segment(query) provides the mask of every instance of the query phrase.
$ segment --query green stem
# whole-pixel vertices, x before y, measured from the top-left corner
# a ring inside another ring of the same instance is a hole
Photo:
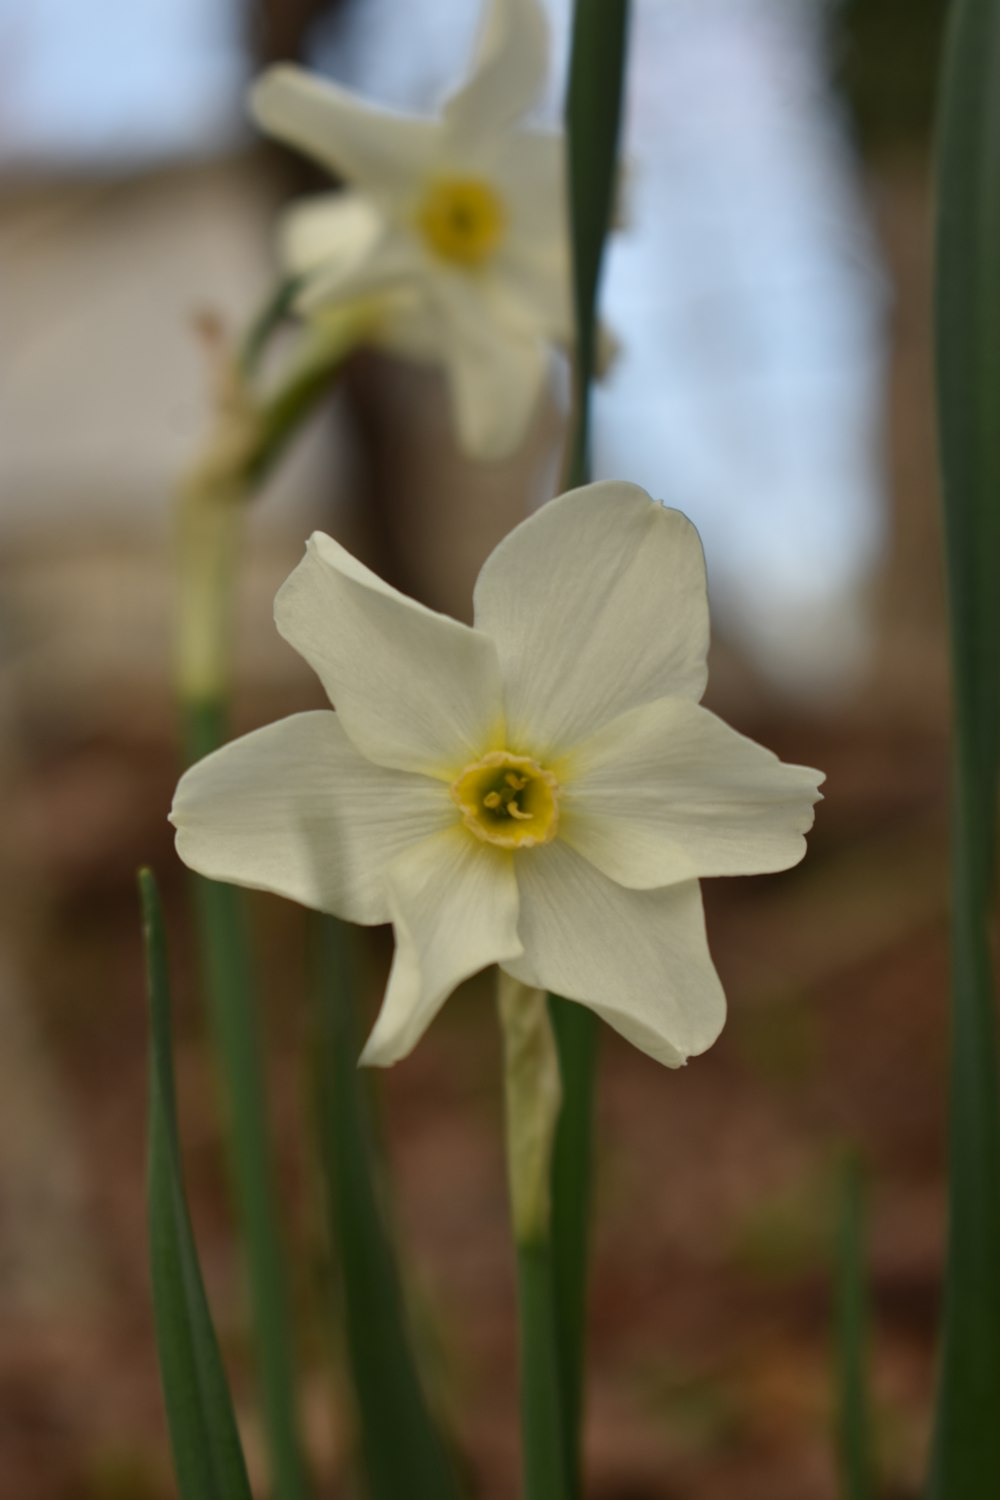
[[[837,1445],[842,1500],[870,1500],[873,1493],[867,1366],[868,1315],[864,1255],[864,1201],[861,1165],[856,1153],[850,1153],[843,1166],[836,1264],[837,1271],[836,1308],[838,1410],[837,1415]]]
[[[298,432],[352,352],[366,339],[378,317],[377,305],[370,303],[350,306],[326,317],[323,323],[310,331],[300,355],[276,391],[260,403],[255,414],[257,436],[245,464],[244,479],[250,489],[260,486],[272,471],[291,438]]]
[[[997,767],[1000,750],[1000,448],[1000,14],[1000,0],[955,0],[949,8],[938,134],[935,354],[954,689],[954,758],[952,894],[952,1046],[950,1086],[949,1229],[942,1347],[929,1492],[934,1500],[973,1500],[1000,1492],[1000,1106],[995,987],[991,943],[996,891]]]
[[[148,1219],[151,1281],[158,1358],[179,1491],[183,1500],[251,1500],[251,1493],[227,1380],[206,1297],[184,1190],[174,1082],[166,942],[157,888],[150,870],[141,870],[139,880],[145,929],[151,1029],[149,1104]]]
[[[551,1245],[547,1240],[517,1244],[517,1265],[520,1344],[520,1391],[524,1480],[524,1500],[566,1500],[570,1493],[567,1481],[560,1386],[556,1347],[556,1328]]]
[[[334,917],[315,918],[318,937],[315,1059],[319,1128],[332,1241],[339,1259],[349,1360],[357,1404],[365,1472],[371,1500],[456,1500],[459,1493],[452,1456],[433,1419],[408,1334],[408,1318],[394,1248],[386,1226],[380,1194],[380,1167],[368,1080],[356,1063],[359,1050],[355,1009],[356,983],[351,959],[349,931]]]
[[[617,191],[618,148],[625,73],[629,0],[575,0],[566,112],[567,147],[572,237],[576,345],[573,369],[574,419],[566,470],[570,486],[586,483],[590,476],[590,397],[599,341],[598,296],[606,239]]]
[[[582,485],[590,479],[590,399],[599,337],[597,307],[606,236],[614,205],[629,9],[628,0],[575,0],[566,120],[573,259],[576,344],[573,372],[573,426],[567,454],[564,489]],[[558,1369],[560,1381],[568,1494],[576,1497],[582,1490],[581,1436],[584,1412],[584,1376],[592,1133],[599,1027],[592,1011],[552,995],[550,1005],[559,1049],[563,1098],[553,1160],[552,1234]]]
[[[507,1158],[512,1222],[517,1255],[522,1433],[525,1500],[569,1500],[567,1449],[557,1341],[557,1318],[550,1233],[550,1195],[553,1146],[561,1099],[559,1059],[544,992],[524,985],[500,971],[498,985],[498,1005],[503,1035]]]
[[[178,590],[176,673],[185,764],[190,764],[217,749],[226,739],[237,562],[246,507],[288,441],[316,405],[351,345],[339,331],[337,337],[309,338],[307,353],[268,401],[256,407],[238,366],[219,353],[216,426],[203,457],[182,483],[177,502]],[[280,1222],[270,1153],[264,1073],[257,1027],[258,1005],[245,900],[237,889],[198,878],[194,885],[201,960],[215,1049],[223,1076],[229,1161],[247,1262],[266,1421],[278,1500],[304,1500],[307,1483],[297,1421],[287,1282],[277,1226]],[[278,316],[276,306],[256,334],[257,352]]]
[[[581,1492],[580,1447],[584,1404],[589,1233],[593,1143],[593,1114],[600,1031],[597,1016],[584,1006],[551,995],[550,1008],[558,1047],[564,1101],[557,1126],[553,1162],[552,1229],[558,1362],[566,1438],[567,1469],[571,1480],[571,1495]]]
[[[236,888],[195,877],[194,887],[199,943],[215,1049],[223,1074],[229,1162],[246,1256],[266,1421],[273,1463],[275,1492],[280,1500],[300,1500],[309,1492],[296,1418],[294,1367],[290,1337],[289,1302],[282,1247],[277,1230],[279,1215],[268,1136],[265,1086],[257,1025],[258,1007],[244,894]],[[219,746],[225,739],[225,707],[219,698],[182,704],[184,756],[190,764]]]
[[[272,336],[278,331],[289,315],[303,280],[302,276],[289,276],[278,283],[251,323],[240,345],[239,362],[244,378],[252,378],[271,341]]]

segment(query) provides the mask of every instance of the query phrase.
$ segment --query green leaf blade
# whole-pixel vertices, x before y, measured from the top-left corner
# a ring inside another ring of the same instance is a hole
[[[148,994],[151,1018],[148,1197],[151,1274],[156,1341],[175,1468],[182,1500],[253,1500],[233,1408],[203,1284],[182,1179],[172,1059],[169,986],[165,937],[156,886],[150,871],[143,870],[139,878],[146,941]]]
[[[276,1500],[306,1500],[309,1489],[299,1430],[288,1280],[280,1230],[281,1218],[268,1126],[265,1070],[259,1033],[260,998],[253,965],[249,915],[243,890],[195,876],[193,886],[203,981],[225,1109],[227,1158],[247,1269],[261,1393],[267,1432]],[[211,753],[226,740],[226,705],[220,697],[182,704],[185,758],[189,764]]]
[[[590,398],[598,345],[598,296],[606,239],[617,191],[618,150],[627,48],[629,0],[575,0],[568,88],[565,113],[576,342],[573,370],[574,414],[563,488],[579,486],[590,480]],[[560,1056],[563,1102],[554,1148],[552,1210],[552,1276],[555,1304],[557,1352],[568,1491],[572,1497],[581,1493],[581,1433],[583,1424],[585,1339],[593,1112],[599,1029],[595,1014],[554,994],[549,1001]]]
[[[574,365],[575,414],[566,487],[583,484],[589,480],[590,391],[597,361],[598,335],[598,296],[607,233],[612,219],[617,189],[619,138],[625,73],[629,0],[575,0],[571,51],[565,113],[573,269],[574,314],[576,343]]]
[[[842,1500],[872,1500],[874,1493],[872,1470],[871,1429],[867,1363],[868,1343],[868,1312],[865,1267],[865,1208],[861,1165],[857,1154],[849,1153],[842,1169],[836,1263],[837,1440]]]
[[[395,1251],[388,1233],[379,1192],[379,1166],[367,1078],[357,1065],[359,1047],[354,1016],[355,995],[347,931],[334,917],[317,918],[317,1089],[320,1136],[333,1245],[339,1261],[343,1290],[347,1351],[357,1405],[364,1466],[371,1500],[459,1500],[460,1490],[451,1453],[434,1420],[415,1358]]]
[[[947,34],[938,136],[936,322],[938,405],[954,687],[954,803],[949,1237],[942,1349],[929,1494],[936,1500],[969,1500],[1000,1491],[1000,1229],[1000,1090],[991,931],[995,893],[998,753],[1000,749],[1000,201],[1000,3],[996,0],[952,0]]]

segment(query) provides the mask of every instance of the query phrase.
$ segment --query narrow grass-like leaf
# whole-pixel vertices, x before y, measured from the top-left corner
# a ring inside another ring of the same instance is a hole
[[[598,296],[607,232],[613,215],[618,185],[618,148],[625,70],[629,0],[575,0],[567,97],[565,113],[573,264],[575,335],[573,427],[567,473],[567,488],[587,482],[590,476],[590,390],[597,359],[598,337]]]
[[[347,1350],[358,1410],[363,1462],[371,1500],[458,1500],[460,1492],[449,1448],[435,1424],[417,1367],[395,1253],[380,1203],[378,1168],[368,1082],[356,1065],[360,1049],[355,1020],[356,991],[347,930],[333,917],[316,918],[317,977],[316,1022],[317,1093],[320,1136],[333,1243],[342,1279]]]
[[[153,1301],[158,1354],[176,1473],[182,1500],[251,1500],[251,1493],[229,1392],[205,1294],[183,1187],[172,1062],[170,1005],[165,936],[155,883],[151,872],[143,870],[139,878],[145,932],[151,1029],[148,1210]]]
[[[520,1369],[522,1442],[524,1451],[524,1500],[564,1500],[569,1495],[556,1342],[551,1247],[544,1241],[517,1245],[518,1300],[520,1327]]]
[[[954,707],[952,1038],[950,1118],[950,1216],[942,1349],[929,1494],[936,1500],[967,1500],[1000,1493],[1000,1112],[994,982],[990,938],[995,892],[998,750],[1000,746],[1000,30],[1000,0],[953,0],[949,13],[939,119],[937,197],[936,340],[938,403],[952,647]]]
[[[553,1159],[552,1226],[551,1231],[558,1362],[570,1495],[581,1492],[581,1436],[583,1404],[592,1156],[592,1124],[600,1022],[588,1008],[553,995],[549,1001],[559,1054],[564,1099],[557,1128]]]
[[[605,242],[617,191],[617,159],[627,40],[628,0],[575,0],[566,117],[576,336],[574,367],[574,415],[565,475],[565,488],[581,485],[590,478],[590,394],[598,343],[597,301]],[[564,1097],[553,1162],[552,1247],[561,1402],[565,1432],[568,1493],[575,1496],[581,1491],[581,1445],[593,1101],[599,1022],[590,1010],[553,995],[550,1006],[560,1054]]]
[[[836,1285],[835,1318],[837,1380],[836,1436],[842,1500],[873,1500],[873,1479],[867,1361],[868,1353],[868,1317],[865,1262],[865,1220],[862,1176],[859,1158],[852,1152],[845,1160],[842,1173],[836,1255]]]
[[[244,893],[232,887],[195,877],[194,888],[202,964],[227,1117],[227,1151],[248,1269],[259,1371],[273,1471],[276,1500],[302,1500],[308,1489],[297,1424],[287,1285],[268,1135],[264,1081],[258,1034],[258,1002]],[[186,757],[190,763],[213,751],[225,739],[223,707],[216,699],[187,706],[184,725]]]

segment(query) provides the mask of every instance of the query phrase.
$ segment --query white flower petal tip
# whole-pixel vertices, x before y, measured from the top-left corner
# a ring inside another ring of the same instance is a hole
[[[469,78],[444,104],[444,119],[455,135],[471,134],[473,138],[487,137],[515,123],[533,106],[545,87],[549,56],[549,28],[546,13],[537,0],[490,0],[478,41]]]
[[[651,888],[693,878],[772,873],[797,865],[806,851],[805,835],[813,825],[822,772],[783,763],[770,751],[732,729],[712,713],[687,699],[669,698],[642,705],[613,720],[569,754],[562,772],[571,783],[564,799],[563,833],[568,843],[610,877],[629,888]]]
[[[460,828],[454,828],[411,847],[393,861],[385,876],[397,948],[382,1009],[360,1058],[363,1065],[390,1066],[409,1054],[447,998],[462,981],[494,963],[515,958],[523,951],[517,929],[518,892],[512,856],[508,852],[486,848]]]
[[[432,775],[451,782],[458,769],[479,757],[482,745],[494,735],[502,701],[495,645],[480,632],[429,609],[391,588],[327,535],[317,532],[309,539],[305,557],[279,591],[275,601],[275,621],[280,634],[311,664],[334,704],[346,734],[364,756],[386,767]]]
[[[389,921],[390,909],[382,878],[383,870],[402,850],[453,823],[453,807],[441,782],[380,767],[357,754],[334,712],[322,711],[297,714],[237,739],[190,768],[180,780],[170,814],[178,855],[188,866],[207,877],[277,894],[364,925]]]
[[[287,62],[269,67],[251,87],[249,98],[250,112],[263,131],[303,152],[334,173],[364,184],[378,195],[404,191],[424,165],[431,138],[431,126],[427,121],[375,107],[337,84]]]
[[[641,1050],[666,1066],[677,1067],[710,1047],[723,1028],[726,1006],[722,988],[708,949],[699,884],[692,880],[655,890],[628,890],[610,879],[560,840],[521,860],[518,871],[521,906],[519,926],[525,957],[502,963],[514,977],[586,1004]]]
[[[537,750],[556,757],[628,709],[665,696],[700,700],[706,684],[709,623],[704,555],[696,527],[679,511],[663,507],[635,484],[607,481],[591,484],[549,502],[505,538],[486,561],[475,589],[475,626],[496,641],[504,678],[508,728],[513,742],[531,734]]]

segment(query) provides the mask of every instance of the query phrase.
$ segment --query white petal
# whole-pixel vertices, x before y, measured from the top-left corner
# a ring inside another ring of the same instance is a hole
[[[278,234],[281,260],[288,269],[297,274],[313,272],[321,268],[329,273],[335,270],[341,275],[353,270],[370,255],[383,229],[383,220],[370,202],[360,194],[348,191],[337,191],[312,196],[293,203],[280,217]]]
[[[522,951],[517,932],[518,895],[511,854],[478,841],[463,828],[436,835],[398,857],[387,876],[396,949],[384,1003],[360,1061],[385,1067],[401,1059],[412,1049],[448,997],[462,981],[492,963],[513,958]]]
[[[251,89],[250,106],[254,118],[264,131],[299,149],[335,173],[365,186],[369,191],[392,198],[408,190],[416,174],[423,170],[440,137],[440,126],[434,122],[376,108],[332,82],[286,63],[266,69]]]
[[[626,890],[606,877],[558,839],[550,845],[517,855],[517,875],[520,899],[519,929],[525,957],[502,962],[504,968],[518,979],[584,1003],[643,1051],[672,1068],[708,1048],[720,1033],[725,1017],[725,998],[708,949],[699,885],[694,881],[650,891]]]
[[[382,877],[387,866],[405,849],[455,822],[455,809],[440,781],[373,765],[354,750],[333,712],[319,711],[292,716],[247,735],[218,750],[188,770],[179,783],[170,817],[176,828],[177,852],[187,865],[208,877],[278,894],[303,904],[359,923],[372,924],[389,920],[389,903]]]
[[[537,0],[492,0],[479,40],[470,78],[444,105],[445,126],[454,137],[481,140],[505,129],[535,104],[545,87],[548,62],[548,29],[545,14]]]
[[[498,460],[512,453],[523,440],[539,402],[550,358],[534,327],[497,318],[476,282],[462,273],[449,273],[436,277],[431,291],[441,316],[445,360],[460,445],[467,454],[482,461]]]
[[[279,591],[275,603],[275,620],[280,633],[314,667],[336,708],[348,737],[365,756],[378,764],[452,779],[462,767],[494,747],[503,727],[498,665],[492,642],[481,633],[410,600],[377,577],[329,537],[317,532],[310,538],[305,557]]]
[[[704,561],[697,530],[680,512],[657,505],[638,485],[601,481],[551,501],[507,536],[484,563],[475,591],[475,624],[494,639],[501,659],[510,744],[538,757],[556,756],[633,706],[671,695],[699,699],[705,688],[709,626]]]
[[[364,254],[350,261],[334,260],[318,268],[296,299],[296,309],[305,314],[313,313],[330,304],[359,301],[401,288],[405,289],[424,279],[424,266],[413,242],[390,223],[383,223]]]
[[[498,258],[493,271],[495,303],[508,323],[520,326],[535,337],[565,348],[573,345],[574,331],[568,257],[536,255],[520,248],[512,248]]]
[[[490,178],[503,201],[510,225],[510,241],[529,246],[534,252],[559,250],[568,257],[568,220],[564,134],[549,131],[519,130],[497,138],[484,159]]]
[[[699,877],[775,872],[796,864],[805,854],[805,834],[812,825],[822,772],[783,763],[773,753],[727,726],[720,718],[687,699],[665,699],[638,708],[616,719],[572,752],[555,772],[566,785],[560,804],[560,835],[608,876],[627,887],[646,888]]]

